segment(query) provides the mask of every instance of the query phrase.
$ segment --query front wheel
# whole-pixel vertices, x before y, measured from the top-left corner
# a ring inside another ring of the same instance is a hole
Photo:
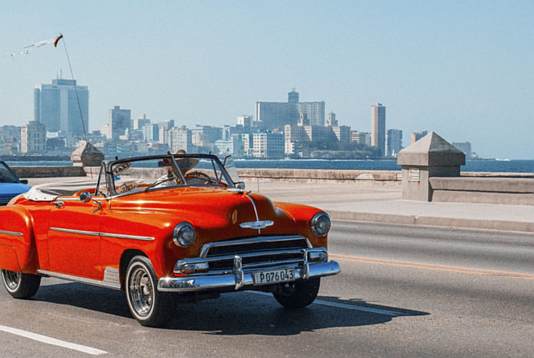
[[[10,295],[15,298],[20,299],[27,299],[33,297],[37,292],[40,286],[41,276],[10,271],[6,270],[2,270],[2,277],[5,288]]]
[[[130,311],[133,316],[141,325],[151,327],[163,327],[173,316],[175,307],[173,298],[167,293],[157,291],[157,279],[149,259],[142,256],[137,256],[132,259],[127,268],[125,285],[127,301]]]
[[[279,287],[273,294],[274,298],[283,306],[286,308],[291,309],[303,308],[311,304],[316,298],[318,294],[320,286],[320,277],[307,280],[299,281],[288,285]]]

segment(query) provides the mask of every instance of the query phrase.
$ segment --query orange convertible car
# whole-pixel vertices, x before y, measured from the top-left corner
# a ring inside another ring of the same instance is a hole
[[[0,208],[0,268],[6,290],[15,298],[30,298],[37,292],[42,277],[52,277],[123,290],[131,313],[144,326],[161,326],[173,317],[176,302],[217,297],[220,293],[241,290],[257,290],[271,292],[280,304],[288,308],[299,308],[311,304],[317,296],[321,277],[340,273],[338,262],[328,260],[327,237],[331,224],[327,213],[312,207],[280,202],[272,202],[264,196],[244,190],[243,183],[234,181],[225,166],[216,156],[200,154],[170,154],[140,157],[104,162],[95,186],[81,190],[67,192],[51,188],[37,187],[12,199],[8,206]]]

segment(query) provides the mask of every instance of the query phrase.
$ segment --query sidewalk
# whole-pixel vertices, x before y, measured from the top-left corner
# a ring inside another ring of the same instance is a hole
[[[480,229],[534,233],[534,206],[461,203],[455,203],[423,202],[402,200],[400,188],[392,188],[375,186],[367,188],[362,188],[349,184],[309,184],[293,183],[265,182],[260,184],[260,192],[269,196],[274,200],[299,202],[320,207],[329,213],[333,219],[396,224],[434,226],[457,228]],[[256,183],[251,183],[248,189],[256,191]]]

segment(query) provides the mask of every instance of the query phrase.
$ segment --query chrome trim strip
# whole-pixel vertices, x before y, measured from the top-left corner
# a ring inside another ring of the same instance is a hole
[[[120,285],[115,284],[117,283],[96,280],[72,275],[60,273],[44,270],[37,270],[38,273],[44,275],[65,280],[82,283],[95,286],[108,288],[115,289],[120,289]]]
[[[57,227],[50,227],[49,229],[53,231],[78,234],[89,236],[101,236],[110,238],[127,239],[146,241],[154,241],[155,239],[154,237],[122,234],[102,232],[90,231],[72,229]]]
[[[251,203],[255,214],[256,220],[256,222],[258,222],[260,221],[256,205],[254,199],[251,197],[249,192],[244,193],[244,195],[248,198]],[[257,228],[258,234],[259,236],[261,233],[261,228]]]
[[[308,248],[312,248],[311,243],[305,237],[296,235],[294,236],[275,236],[255,237],[243,239],[235,240],[229,240],[217,241],[205,244],[202,247],[201,252],[199,257],[206,258],[208,253],[211,248],[225,246],[231,246],[251,244],[258,243],[267,242],[286,241],[305,240]]]
[[[20,237],[23,236],[23,233],[21,232],[5,230],[0,229],[0,235],[4,235]]]
[[[100,232],[100,235],[104,237],[114,238],[123,239],[128,239],[146,241],[154,241],[155,239],[154,237],[144,236],[121,234],[112,233]]]
[[[84,235],[89,236],[100,236],[100,233],[98,232],[90,231],[78,230],[65,228],[57,227],[50,227],[49,230],[58,232],[71,233]]]

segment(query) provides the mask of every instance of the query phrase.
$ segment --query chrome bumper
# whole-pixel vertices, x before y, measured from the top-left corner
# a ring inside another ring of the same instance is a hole
[[[237,290],[258,287],[262,286],[255,286],[253,276],[254,271],[248,272],[241,267],[241,259],[237,256],[234,262],[234,272],[225,274],[209,274],[201,275],[197,274],[183,277],[169,277],[161,278],[158,283],[158,291],[165,292],[193,292],[211,290]],[[305,262],[303,266],[295,269],[295,280],[303,279],[307,279],[334,275],[340,273],[340,265],[335,261],[327,261],[329,262],[311,263]],[[282,269],[286,267],[282,265],[280,266],[274,266],[267,268],[270,270]]]

